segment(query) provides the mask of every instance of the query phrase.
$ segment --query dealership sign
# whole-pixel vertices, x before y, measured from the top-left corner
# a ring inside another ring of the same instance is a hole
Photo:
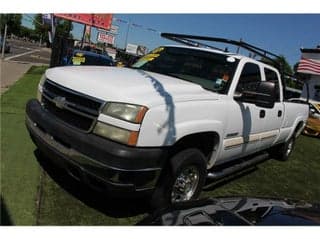
[[[97,37],[97,41],[100,42],[109,44],[114,45],[115,38],[114,35],[103,32],[98,32]]]
[[[72,21],[81,23],[95,27],[103,29],[108,30],[111,28],[112,20],[112,14],[54,14],[54,16]]]
[[[128,43],[126,49],[126,53],[131,54],[137,56],[142,56],[146,54],[147,52],[147,48],[144,46],[132,44]]]

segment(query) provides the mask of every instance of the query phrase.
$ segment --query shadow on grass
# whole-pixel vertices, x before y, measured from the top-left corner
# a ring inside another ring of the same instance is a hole
[[[13,225],[12,218],[11,220],[10,214],[7,208],[4,200],[1,194],[1,202],[0,200],[1,208],[1,218],[0,225],[6,226]]]
[[[34,153],[39,163],[46,173],[56,183],[62,188],[74,197],[79,200],[86,205],[106,215],[111,217],[118,218],[130,217],[149,212],[151,210],[148,203],[147,198],[130,198],[132,199],[113,198],[105,192],[101,192],[94,190],[70,176],[66,171],[56,166],[48,159],[41,155],[40,151],[36,150]]]

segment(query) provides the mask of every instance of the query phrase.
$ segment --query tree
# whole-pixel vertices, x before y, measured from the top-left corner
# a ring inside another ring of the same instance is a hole
[[[34,31],[34,30],[31,29],[24,26],[21,26],[21,29],[19,34],[17,35],[20,37],[25,37],[30,38],[30,37]]]
[[[41,35],[43,41],[47,42],[49,41],[48,32],[51,31],[51,24],[44,24],[42,20],[42,14],[38,14],[34,17],[33,24],[35,28],[34,32],[39,35],[39,39]],[[67,20],[66,20],[59,19],[55,20],[56,25],[55,34],[62,37],[67,38],[72,38],[72,35],[70,34],[70,30],[71,32],[73,28],[72,22]]]
[[[71,33],[70,32],[72,31],[73,27],[72,22],[68,20],[65,20],[59,19],[56,28],[56,35],[61,36],[65,38],[71,38],[73,37]]]
[[[22,15],[20,14],[0,14],[0,29],[1,33],[2,33],[5,27],[5,25],[6,23],[8,27],[7,29],[7,33],[8,35],[11,34],[19,35],[21,29],[21,25]]]
[[[262,58],[261,61],[271,65],[278,68],[281,65],[283,67],[284,73],[291,75],[293,75],[293,71],[291,66],[290,65],[287,61],[285,57],[286,56],[280,55],[279,58],[274,59],[274,61],[270,61],[270,60],[266,58]]]
[[[299,62],[295,63],[295,64],[293,68],[293,69],[296,74],[298,69],[299,63]]]
[[[37,14],[34,19],[33,22],[34,28],[35,26],[34,33],[37,34],[39,37],[40,40],[40,36],[41,37],[43,41],[47,42],[48,40],[48,32],[51,28],[51,26],[47,24],[43,24],[42,19],[42,14]]]

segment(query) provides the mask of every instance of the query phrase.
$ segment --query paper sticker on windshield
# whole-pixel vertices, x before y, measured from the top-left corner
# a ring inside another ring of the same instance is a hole
[[[145,56],[140,59],[142,60],[151,61],[158,57],[160,54],[149,54],[145,55]]]
[[[237,60],[233,57],[229,57],[225,60],[228,60],[226,61],[232,63],[236,61]]]
[[[141,59],[140,60],[136,62],[136,63],[131,66],[133,67],[137,67],[138,68],[142,66],[149,61]]]
[[[73,58],[72,56],[72,61],[73,65],[82,65],[80,64],[85,62],[85,57],[81,56],[74,56]]]
[[[164,47],[159,47],[155,49],[151,52],[154,54],[158,53],[164,50]]]
[[[85,55],[83,53],[79,52],[78,52],[74,55],[78,57],[83,57]]]
[[[135,67],[139,67],[143,65],[148,62],[152,61],[160,55],[161,54],[148,54],[138,60],[138,62],[137,62],[132,66]]]

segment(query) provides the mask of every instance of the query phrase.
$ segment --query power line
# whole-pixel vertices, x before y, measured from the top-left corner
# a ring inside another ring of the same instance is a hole
[[[143,29],[147,31],[153,32],[156,33],[161,34],[161,32],[153,28],[148,27],[140,24],[132,23],[131,21],[125,20],[115,17],[113,17],[113,20],[120,23],[127,24],[129,28],[130,27],[133,27]]]

